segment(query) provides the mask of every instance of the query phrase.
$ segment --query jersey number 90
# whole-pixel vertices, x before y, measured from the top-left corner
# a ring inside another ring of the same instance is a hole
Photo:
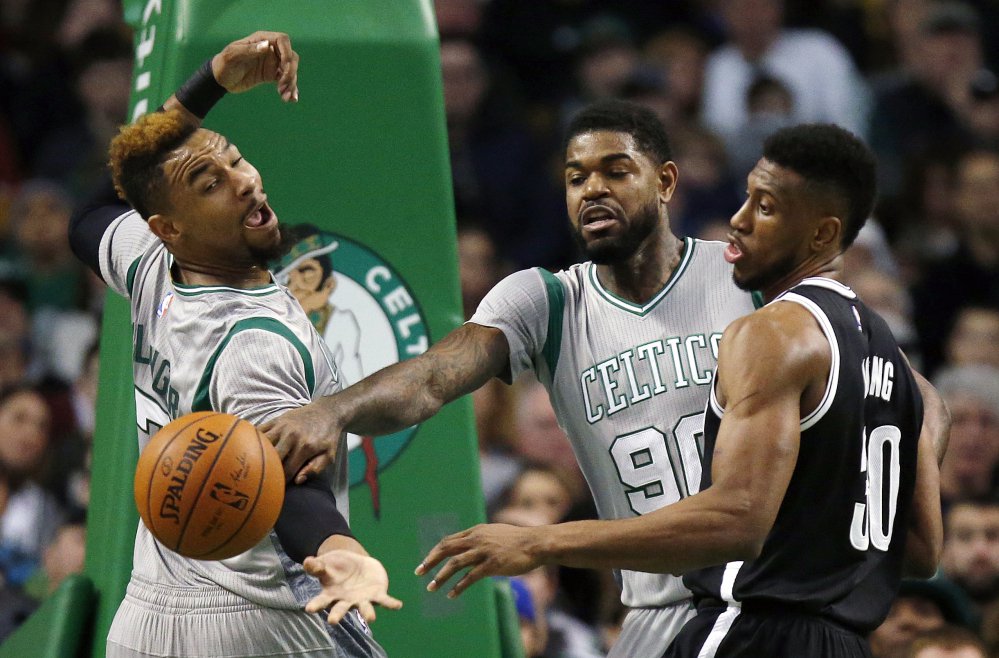
[[[625,486],[631,509],[638,514],[645,514],[677,501],[698,491],[701,477],[701,459],[703,451],[704,412],[681,417],[669,434],[655,427],[650,427],[616,437],[610,448],[610,453],[618,472],[620,480]]]

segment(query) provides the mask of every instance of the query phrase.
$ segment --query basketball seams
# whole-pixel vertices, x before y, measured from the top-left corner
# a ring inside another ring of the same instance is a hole
[[[222,542],[210,550],[193,557],[197,558],[201,556],[210,554],[221,549],[227,545],[238,535],[253,516],[256,507],[260,499],[266,476],[266,456],[264,452],[263,438],[255,426],[253,428],[257,437],[261,464],[261,469],[256,494],[250,507],[244,516],[242,522],[233,533]],[[219,454],[225,449],[225,444],[219,449]],[[249,422],[242,419],[237,422]]]
[[[208,477],[213,471],[234,431],[241,421],[241,419],[237,418],[227,432],[214,456],[212,462],[206,471],[206,475],[202,480],[193,501],[189,507],[189,512],[178,535],[177,547],[175,551],[179,552],[183,542],[183,538],[189,525],[191,518],[199,503],[206,486],[210,478]]]
[[[221,415],[217,412],[200,412],[198,416],[178,429],[170,438],[166,440],[153,465],[153,468],[148,478],[150,482],[147,487],[146,506],[146,514],[154,528],[157,525],[153,514],[152,503],[151,499],[153,494],[152,482],[158,472],[164,454],[168,451],[174,440],[191,426],[204,421],[214,416]],[[177,545],[171,549],[176,551],[180,544],[178,539]]]

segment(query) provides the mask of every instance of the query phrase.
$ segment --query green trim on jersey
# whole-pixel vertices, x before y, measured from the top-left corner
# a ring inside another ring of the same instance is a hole
[[[127,270],[126,281],[126,287],[130,297],[132,294],[134,282],[138,267],[142,257],[140,256],[133,261]]]
[[[307,385],[311,396],[315,390],[315,373],[309,351],[299,338],[285,325],[275,318],[259,317],[254,317],[241,320],[235,323],[209,359],[195,393],[192,405],[192,412],[201,411],[212,411],[209,390],[211,377],[218,359],[230,340],[238,333],[248,330],[257,329],[271,332],[287,339],[299,353],[303,361]]]
[[[765,302],[762,291],[752,291],[751,295],[753,304],[755,309],[761,309],[765,304]]]
[[[672,289],[688,267],[691,261],[696,243],[694,239],[688,237],[684,239],[685,247],[679,263],[661,290],[643,306],[624,299],[605,289],[598,279],[595,264],[589,263],[589,278],[596,291],[610,303],[619,308],[635,315],[644,316],[650,312],[668,293]]]
[[[259,297],[271,294],[279,291],[280,289],[276,284],[272,283],[257,287],[240,289],[224,286],[203,286],[183,284],[177,282],[173,282],[173,286],[178,294],[183,296],[190,297],[208,293],[221,292],[231,292],[255,297]]]
[[[550,374],[553,379],[559,359],[562,339],[565,292],[562,284],[556,276],[541,267],[536,269],[544,281],[548,303],[548,322],[546,338],[542,352],[549,369]]]

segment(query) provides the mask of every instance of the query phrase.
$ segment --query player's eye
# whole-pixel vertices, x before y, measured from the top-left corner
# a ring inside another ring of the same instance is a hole
[[[206,193],[213,191],[217,187],[218,183],[218,179],[212,178],[214,179],[209,180],[205,186],[204,190]]]
[[[236,159],[232,161],[231,166],[234,167],[238,166],[242,161],[243,163],[243,158],[244,157],[240,156],[236,158]]]

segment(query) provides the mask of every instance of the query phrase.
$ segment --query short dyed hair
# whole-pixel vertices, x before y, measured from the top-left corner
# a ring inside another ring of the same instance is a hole
[[[766,160],[799,174],[820,193],[831,194],[845,205],[841,246],[844,251],[852,244],[873,209],[876,193],[876,159],[868,147],[856,136],[843,128],[830,124],[804,124],[781,129],[764,142],[763,156]]]
[[[111,143],[109,154],[109,163],[116,191],[121,198],[129,203],[144,218],[148,218],[164,205],[166,198],[163,182],[163,164],[168,154],[181,145],[199,128],[185,118],[179,110],[148,113],[132,124],[122,127]]]
[[[572,117],[563,141],[563,152],[567,149],[569,142],[578,135],[589,132],[598,131],[622,132],[631,135],[640,151],[647,155],[657,164],[662,164],[672,159],[672,152],[669,139],[665,128],[656,114],[644,106],[632,102],[619,100],[606,100],[593,103],[585,107]]]

